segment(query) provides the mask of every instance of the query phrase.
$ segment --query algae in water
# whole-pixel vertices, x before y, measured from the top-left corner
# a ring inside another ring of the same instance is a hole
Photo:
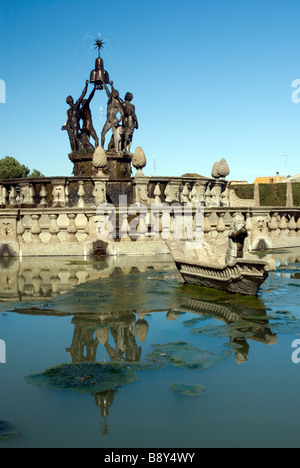
[[[20,435],[16,432],[15,431],[14,427],[9,422],[0,420],[0,442],[6,440],[14,438],[19,436]]]
[[[175,384],[171,384],[170,388],[174,391],[181,394],[182,395],[186,396],[197,397],[202,395],[205,389],[206,388],[200,385],[192,385],[181,383],[173,383]]]
[[[97,393],[102,392],[136,381],[137,377],[134,370],[118,363],[82,363],[78,364],[66,364],[50,368],[43,373],[33,374],[26,377],[26,381],[31,384],[44,387],[55,390],[71,390],[76,393]]]
[[[157,344],[153,345],[154,351],[146,356],[148,361],[159,363],[169,363],[175,367],[191,369],[208,369],[223,359],[231,355],[231,350],[222,351],[221,355],[217,355],[209,351],[192,346],[185,342],[173,342],[161,345]]]

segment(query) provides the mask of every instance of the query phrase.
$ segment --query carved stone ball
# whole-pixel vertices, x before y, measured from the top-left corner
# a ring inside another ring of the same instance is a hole
[[[107,163],[107,156],[105,150],[100,146],[96,148],[96,149],[93,156],[93,163],[94,167],[98,169],[99,171],[98,175],[104,175],[103,173],[103,169],[106,167]]]
[[[133,156],[132,161],[133,166],[137,169],[138,173],[137,175],[144,175],[142,174],[142,170],[146,165],[147,163],[145,155],[143,150],[141,147],[137,147],[135,151]]]

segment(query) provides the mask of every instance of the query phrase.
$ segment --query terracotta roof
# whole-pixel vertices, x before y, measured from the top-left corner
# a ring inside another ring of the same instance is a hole
[[[269,177],[258,177],[254,182],[254,184],[268,184],[277,183],[277,175]],[[281,176],[279,178],[279,182],[281,182],[285,180],[285,177]]]

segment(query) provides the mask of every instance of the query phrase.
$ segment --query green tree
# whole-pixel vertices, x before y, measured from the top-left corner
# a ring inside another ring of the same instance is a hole
[[[41,178],[45,177],[41,172],[35,169],[31,171],[29,175],[30,178]]]
[[[41,173],[35,169],[30,173],[30,169],[26,166],[20,164],[17,160],[10,156],[6,156],[6,157],[0,160],[0,179],[12,179],[32,177],[44,177]]]

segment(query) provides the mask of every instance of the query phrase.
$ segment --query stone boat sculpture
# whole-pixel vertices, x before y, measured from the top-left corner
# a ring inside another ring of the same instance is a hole
[[[261,286],[267,279],[270,271],[276,269],[275,261],[267,257],[263,260],[257,259],[248,252],[244,254],[244,244],[248,234],[243,219],[238,215],[234,223],[234,230],[228,233],[229,239],[229,249],[228,242],[221,244],[210,242],[211,243],[204,242],[201,248],[197,249],[193,249],[193,243],[184,241],[172,241],[168,242],[168,246],[174,261],[183,281],[188,284],[215,289],[230,293],[255,296]]]

